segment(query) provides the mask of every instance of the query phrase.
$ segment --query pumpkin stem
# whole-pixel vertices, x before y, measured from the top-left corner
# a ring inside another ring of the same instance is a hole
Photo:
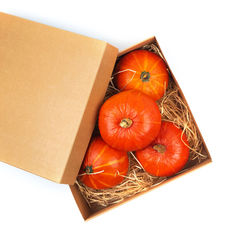
[[[127,118],[123,118],[120,123],[120,125],[119,123],[120,127],[124,128],[128,128],[132,125],[133,121],[131,119]]]
[[[161,144],[157,144],[153,146],[153,149],[160,153],[164,153],[166,150],[166,146]]]
[[[84,172],[87,174],[89,174],[93,173],[93,169],[92,164],[91,166],[87,166],[84,168]]]
[[[140,80],[141,78],[142,82],[146,82],[149,81],[150,77],[150,73],[145,71],[143,71],[140,76]]]

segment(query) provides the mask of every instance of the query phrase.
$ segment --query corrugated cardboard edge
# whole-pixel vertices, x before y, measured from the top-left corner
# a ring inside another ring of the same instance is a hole
[[[97,119],[98,110],[105,95],[106,90],[111,76],[118,53],[118,49],[112,46],[107,43],[104,51],[103,58],[101,61],[91,93],[88,98],[88,102],[79,127],[66,167],[63,176],[59,182],[66,184],[74,184],[75,182],[88,145],[88,143],[81,143],[84,141],[90,142],[89,141]],[[87,115],[91,112],[96,112],[96,116],[91,120],[88,118],[91,116]],[[80,154],[83,158],[76,157]],[[96,100],[101,100],[101,102],[97,102]],[[86,120],[89,122],[86,125]]]
[[[71,191],[73,195],[81,213],[84,220],[88,220],[94,218],[94,217],[99,215],[110,210],[111,209],[123,204],[141,195],[153,190],[159,186],[160,186],[167,183],[167,182],[175,180],[175,179],[184,175],[207,164],[212,162],[212,159],[205,142],[203,137],[202,136],[195,120],[186,100],[186,99],[180,87],[169,66],[164,56],[164,58],[173,79],[177,85],[180,91],[180,94],[184,100],[187,104],[189,110],[201,137],[201,139],[203,143],[208,156],[208,158],[202,162],[186,170],[186,171],[171,178],[166,180],[158,185],[151,188],[145,191],[128,198],[121,202],[117,204],[114,204],[97,212],[91,213],[91,210],[87,203],[84,199],[79,189],[76,184],[70,186]],[[121,56],[127,53],[132,50],[138,49],[147,44],[153,43],[155,42],[160,50],[162,52],[158,43],[155,37],[152,37],[148,39],[135,45],[130,47],[127,49],[120,52],[118,56]]]

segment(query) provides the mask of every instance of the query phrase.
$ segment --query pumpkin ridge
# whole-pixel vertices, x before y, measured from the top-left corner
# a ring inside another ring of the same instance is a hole
[[[134,88],[135,89],[142,91],[143,91],[144,85],[143,83],[142,85],[140,81],[138,81]]]
[[[162,59],[160,57],[152,66],[149,70],[150,71],[154,70],[159,63],[160,61],[161,63]]]
[[[143,68],[137,58],[136,55],[135,56],[133,52],[132,55],[133,56],[140,71],[143,71]],[[137,70],[136,69],[136,71],[137,71]]]
[[[150,85],[151,91],[152,89],[154,93],[158,96],[159,95],[154,85],[152,84]]]
[[[86,177],[88,178],[90,182],[96,190],[97,188],[97,187],[91,176]]]
[[[107,172],[102,172],[102,175],[110,176],[114,176],[115,174]]]
[[[92,163],[92,165],[101,157],[108,146],[106,145],[104,145],[103,149],[102,149],[100,153],[99,151],[99,153]]]
[[[176,172],[176,171],[171,164],[169,166],[172,170],[173,172],[173,176]]]
[[[161,124],[161,122],[154,122],[156,121],[146,122],[139,121],[135,123],[140,124]]]
[[[160,167],[161,166],[157,165],[157,169],[156,176],[158,176],[159,175]]]
[[[107,187],[108,188],[110,188],[110,185],[105,182],[104,182],[99,179],[94,180],[97,182],[99,182],[99,184],[101,184]]]
[[[101,165],[95,167],[94,169],[96,170],[102,167],[112,165],[114,164],[123,162],[125,160],[126,156],[124,156],[118,160],[114,160],[106,163],[105,164],[101,164]]]
[[[121,89],[121,91],[128,89],[126,88],[130,89],[131,87],[128,86],[132,84],[133,84],[133,83],[138,81],[135,77],[135,76],[125,84]],[[133,85],[132,86],[133,88]]]
[[[152,79],[157,78],[163,76],[169,75],[166,73],[162,73],[160,74],[154,74],[150,77],[154,78]]]
[[[161,82],[160,84],[160,81],[155,79],[151,79],[153,80],[151,81],[156,83],[161,87],[165,86],[164,85],[163,86]]]

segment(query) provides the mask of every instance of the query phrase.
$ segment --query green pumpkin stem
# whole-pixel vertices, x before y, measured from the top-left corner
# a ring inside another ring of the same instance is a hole
[[[141,78],[142,82],[146,82],[149,81],[150,77],[150,73],[145,71],[143,71],[140,76],[140,80]]]
[[[84,172],[87,174],[89,174],[93,173],[93,166],[91,165],[92,166],[87,166],[84,168]]]

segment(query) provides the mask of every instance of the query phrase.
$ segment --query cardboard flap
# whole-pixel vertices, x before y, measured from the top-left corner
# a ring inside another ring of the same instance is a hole
[[[6,14],[0,12],[0,161],[4,162],[53,181],[61,183],[74,184],[93,130],[96,120],[99,107],[103,99],[114,65],[117,56],[118,50],[105,42],[55,28]]]

